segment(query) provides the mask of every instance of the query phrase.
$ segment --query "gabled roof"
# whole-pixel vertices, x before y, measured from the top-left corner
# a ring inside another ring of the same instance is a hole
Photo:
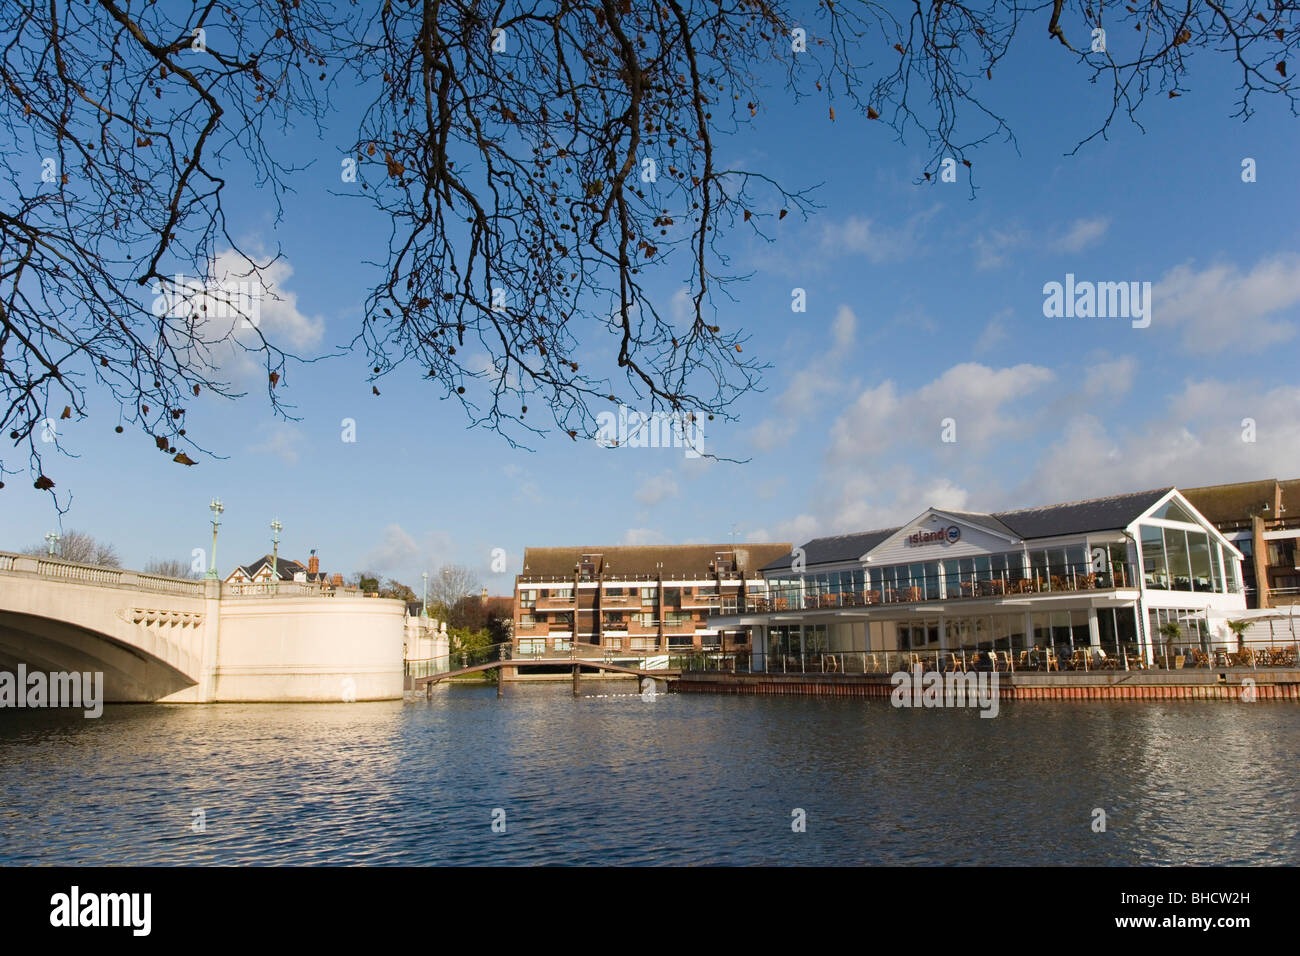
[[[967,512],[936,508],[926,510],[951,516],[1013,539],[1029,540],[1124,529],[1174,489],[1165,488],[1018,510],[992,513]],[[802,546],[805,566],[855,562],[908,525],[898,527],[813,539]],[[796,556],[791,552],[763,566],[763,572],[789,570]]]
[[[991,515],[1023,539],[1045,538],[1090,532],[1124,529],[1172,490],[1171,486],[1164,488],[1055,505],[995,513]]]
[[[737,568],[742,571],[755,572],[766,562],[790,551],[791,543],[767,544],[744,543],[740,544],[665,545],[643,546],[530,547],[525,549],[522,573],[524,577],[572,577],[584,555],[600,556],[593,561],[595,573],[623,578],[639,576],[653,578],[661,574],[665,577],[688,578],[704,578],[710,575],[709,567],[719,552],[735,553]]]
[[[1015,539],[1023,536],[1006,525],[995,514],[959,511],[950,509],[932,508],[927,510],[940,514],[953,516],[971,525],[1011,539]]]
[[[805,565],[810,566],[855,561],[898,531],[900,527],[890,528],[814,539],[804,544],[802,549]],[[792,551],[760,568],[764,572],[791,569],[796,554]]]
[[[280,556],[275,564],[280,581],[293,581],[296,573],[307,573],[307,567],[300,562]],[[273,555],[269,553],[248,564],[238,566],[237,570],[242,570],[248,578],[255,578],[262,569],[271,565],[273,560]],[[314,577],[325,579],[326,575],[322,572]],[[312,580],[314,576],[308,575],[308,580]]]

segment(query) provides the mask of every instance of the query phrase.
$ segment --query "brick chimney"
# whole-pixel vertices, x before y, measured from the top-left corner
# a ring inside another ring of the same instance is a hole
[[[308,567],[308,573],[311,575],[319,575],[319,559],[314,550],[313,550],[309,558]]]
[[[332,586],[336,588],[342,588],[344,584],[343,579],[343,575],[340,573],[335,573],[332,578]]]

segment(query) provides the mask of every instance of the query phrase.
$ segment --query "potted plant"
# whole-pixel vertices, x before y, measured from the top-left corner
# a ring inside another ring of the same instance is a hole
[[[1175,669],[1183,668],[1184,656],[1176,653],[1176,643],[1180,640],[1182,635],[1180,626],[1173,620],[1160,625],[1159,632],[1165,639],[1166,651],[1166,668],[1169,658],[1173,656]]]
[[[1244,633],[1249,627],[1251,622],[1248,620],[1231,620],[1226,622],[1227,628],[1233,633],[1236,638],[1238,652],[1244,651]]]

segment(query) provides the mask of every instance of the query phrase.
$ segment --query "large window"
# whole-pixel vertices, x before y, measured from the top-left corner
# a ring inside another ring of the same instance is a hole
[[[1164,528],[1163,533],[1166,560],[1171,589],[1184,591],[1191,590],[1191,574],[1186,534],[1182,529]]]
[[[1193,589],[1199,591],[1214,591],[1219,590],[1211,560],[1211,548],[1208,534],[1204,532],[1190,532],[1186,534],[1188,545]]]
[[[1191,524],[1198,524],[1197,519],[1178,503],[1172,499],[1150,516],[1154,518],[1183,522]]]
[[[1145,584],[1149,588],[1168,589],[1168,572],[1165,559],[1162,528],[1142,524],[1140,528],[1141,552]]]

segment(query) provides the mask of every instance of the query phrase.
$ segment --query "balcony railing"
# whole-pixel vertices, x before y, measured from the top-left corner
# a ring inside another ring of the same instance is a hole
[[[1193,673],[1229,669],[1265,670],[1270,669],[1295,670],[1300,664],[1300,643],[1271,640],[1183,643],[1151,646],[1131,641],[1104,641],[1101,645],[1003,646],[996,648],[967,646],[946,650],[936,648],[886,651],[835,651],[822,647],[774,646],[766,654],[752,655],[744,647],[722,653],[707,649],[683,658],[682,669],[778,673],[890,675],[900,671],[945,672],[995,671],[1006,673],[1104,673],[1118,671],[1185,671]]]
[[[1008,571],[965,573],[955,580],[939,575],[910,578],[893,586],[852,590],[830,588],[822,592],[812,585],[768,589],[765,593],[747,595],[743,608],[732,610],[725,607],[710,611],[710,615],[741,613],[776,613],[788,611],[849,608],[942,601],[989,599],[1035,594],[1084,592],[1137,587],[1135,571],[1130,565],[1116,565],[1104,572],[1093,572],[1090,564],[1072,567]]]

